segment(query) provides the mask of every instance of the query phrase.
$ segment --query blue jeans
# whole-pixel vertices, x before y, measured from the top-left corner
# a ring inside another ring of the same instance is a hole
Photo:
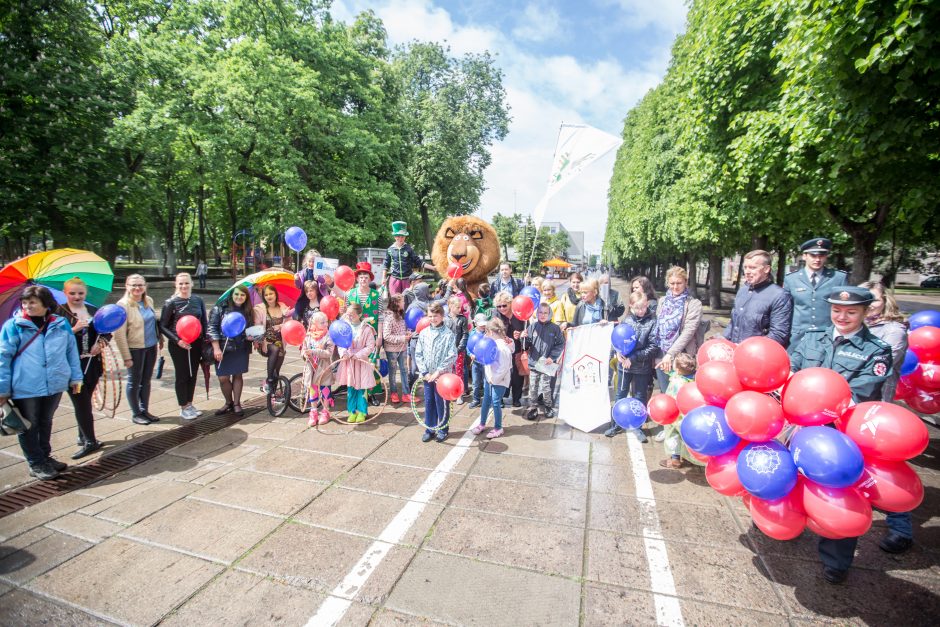
[[[483,393],[480,422],[481,426],[486,424],[491,407],[493,411],[496,429],[502,429],[502,399],[507,389],[507,386],[492,385],[489,381],[485,381],[483,385]]]
[[[397,352],[386,351],[386,355],[388,362],[389,393],[395,392],[395,374],[397,369],[400,379],[400,392],[402,395],[411,392],[406,390],[408,379],[405,367],[405,351]]]
[[[655,369],[655,373],[660,392],[665,393],[669,383],[669,375],[664,371],[660,369]]]
[[[435,383],[424,382],[425,419],[426,432],[432,435],[448,435],[448,427],[446,426],[440,429],[435,429],[440,425],[446,424],[448,420],[448,404],[437,392]]]
[[[151,347],[136,349],[131,347],[130,352],[133,364],[127,371],[126,398],[133,415],[137,416],[149,411],[149,405],[151,389],[151,380],[157,359],[158,349],[156,345]]]
[[[901,536],[906,538],[913,539],[913,531],[912,516],[910,512],[905,512],[901,513],[888,513],[886,517],[886,523],[890,531],[895,535]]]
[[[62,392],[46,396],[14,399],[11,401],[23,417],[31,422],[31,426],[23,433],[18,435],[18,440],[25,458],[30,467],[34,467],[46,461],[51,455],[51,439],[53,416],[59,404]]]
[[[473,392],[472,397],[475,402],[481,403],[483,398],[485,377],[485,366],[474,359],[471,366],[472,381],[473,383]]]
[[[652,372],[643,374],[626,372],[619,366],[618,371],[619,384],[616,397],[617,400],[630,396],[631,384],[632,388],[633,397],[641,401],[645,405],[648,400],[648,395],[649,387],[652,382],[653,376]]]

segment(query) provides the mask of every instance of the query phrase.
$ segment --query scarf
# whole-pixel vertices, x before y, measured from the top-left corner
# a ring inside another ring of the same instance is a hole
[[[596,299],[592,305],[584,301],[584,305],[590,319],[592,323],[601,321],[602,315],[602,309],[600,303],[600,299]]]
[[[677,296],[670,291],[660,300],[657,309],[657,315],[659,331],[659,345],[663,352],[667,352],[677,339],[681,329],[686,302],[689,296],[688,288]]]

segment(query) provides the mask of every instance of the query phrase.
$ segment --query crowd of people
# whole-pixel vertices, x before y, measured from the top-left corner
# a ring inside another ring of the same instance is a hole
[[[635,345],[627,355],[611,351],[611,380],[616,398],[634,397],[646,405],[654,389],[674,396],[696,373],[695,355],[710,328],[684,268],[672,266],[665,275],[665,292],[658,295],[648,277],[634,276],[625,295],[612,288],[607,274],[586,278],[575,271],[564,284],[536,276],[516,277],[510,264],[504,262],[491,282],[469,287],[461,278],[433,282],[421,272],[429,268],[405,242],[406,225],[396,222],[383,280],[379,285],[368,261],[355,265],[355,284],[347,291],[340,290],[331,276],[312,272],[317,251],[311,251],[294,277],[301,294],[293,308],[285,305],[273,284],[259,289],[254,307],[250,290],[237,285],[210,309],[194,292],[190,274],[177,274],[174,293],[157,313],[142,275],[127,276],[124,295],[118,302],[128,320],[113,336],[127,373],[126,397],[135,423],[144,425],[161,419],[150,412],[151,380],[158,354],[166,344],[174,366],[174,386],[181,420],[193,420],[203,413],[192,404],[200,362],[213,363],[225,404],[214,413],[243,415],[241,400],[251,353],[257,351],[266,359],[266,389],[275,386],[288,348],[281,331],[289,320],[300,321],[306,333],[301,344],[310,426],[330,421],[336,386],[346,386],[348,424],[365,422],[382,389],[379,359],[387,361],[389,399],[395,405],[424,402],[424,442],[447,440],[450,408],[437,386],[444,373],[455,373],[463,382],[464,395],[455,401],[481,411],[472,433],[494,439],[504,435],[503,409],[510,406],[530,421],[557,415],[557,365],[563,358],[567,335],[579,325],[621,323],[633,326]],[[846,377],[855,401],[892,400],[906,346],[904,319],[891,295],[878,282],[848,287],[846,273],[825,266],[832,244],[827,238],[814,238],[801,246],[804,265],[778,286],[771,280],[771,254],[757,249],[743,258],[744,281],[737,292],[724,336],[736,344],[752,336],[766,336],[789,349],[793,371],[816,366],[830,368]],[[94,307],[85,303],[85,284],[79,278],[66,283],[67,303],[58,305],[47,288],[32,285],[22,293],[22,312],[4,324],[0,338],[0,403],[9,399],[33,425],[18,437],[32,476],[52,480],[66,465],[50,456],[51,420],[63,392],[69,391],[79,429],[79,447],[72,459],[80,459],[102,447],[95,435],[90,396],[101,374],[100,347],[112,338],[94,331]],[[857,539],[822,540],[819,547],[829,581],[840,582],[851,563]],[[678,428],[671,425],[655,435],[665,448],[664,469],[679,469],[697,462],[683,446]],[[889,534],[880,543],[885,551],[902,552],[912,544],[910,513],[888,515]],[[496,357],[484,366],[467,349],[473,331],[496,342]],[[510,310],[514,299],[530,287],[540,296],[530,319],[521,319]],[[330,320],[337,316],[348,322],[352,337],[346,346],[337,346],[329,331]],[[177,323],[188,315],[201,321],[199,337],[186,341],[177,334]],[[223,319],[232,312],[240,313],[251,327],[235,335],[223,333]],[[430,324],[418,332],[412,322],[424,316]],[[612,422],[604,435],[614,437],[623,430]],[[423,383],[423,395],[412,394],[418,382]],[[644,443],[648,435],[638,428],[635,435]]]

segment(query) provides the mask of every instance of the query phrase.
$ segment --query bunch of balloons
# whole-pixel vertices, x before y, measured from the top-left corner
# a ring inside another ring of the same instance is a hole
[[[773,539],[786,540],[799,536],[805,528],[828,538],[859,537],[871,526],[873,506],[888,512],[906,512],[918,507],[924,496],[923,485],[907,461],[925,451],[930,436],[918,416],[901,406],[882,402],[865,402],[851,406],[851,391],[843,376],[827,368],[808,368],[789,376],[789,356],[779,344],[765,337],[752,337],[735,346],[724,340],[710,340],[702,346],[707,358],[701,361],[694,381],[683,385],[675,400],[663,395],[653,396],[648,405],[649,418],[663,425],[677,421],[681,413],[680,435],[694,457],[706,463],[706,480],[721,494],[742,497],[756,526]],[[788,424],[795,428],[787,444],[777,440]]]
[[[909,320],[910,331],[908,337],[908,349],[903,363],[895,365],[902,375],[895,391],[895,400],[902,400],[915,410],[925,414],[940,414],[940,312],[933,310],[925,310],[912,315]]]
[[[540,304],[541,294],[538,289],[532,286],[526,286],[521,291],[512,301],[510,305],[511,311],[516,318],[525,322],[530,319]]]

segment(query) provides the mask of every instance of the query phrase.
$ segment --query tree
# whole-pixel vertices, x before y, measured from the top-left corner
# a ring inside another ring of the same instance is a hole
[[[490,54],[468,54],[458,59],[449,56],[449,51],[438,43],[416,43],[398,51],[394,62],[401,86],[403,119],[407,122],[408,146],[407,179],[414,193],[427,247],[432,249],[434,234],[432,223],[438,223],[445,216],[471,213],[478,208],[484,185],[483,173],[491,161],[489,146],[507,135],[509,118],[501,74]]]
[[[510,216],[504,216],[498,213],[493,216],[492,225],[496,231],[498,237],[503,250],[503,259],[508,261],[509,257],[509,246],[515,246],[516,236],[519,226],[522,220],[522,215],[517,213]]]

